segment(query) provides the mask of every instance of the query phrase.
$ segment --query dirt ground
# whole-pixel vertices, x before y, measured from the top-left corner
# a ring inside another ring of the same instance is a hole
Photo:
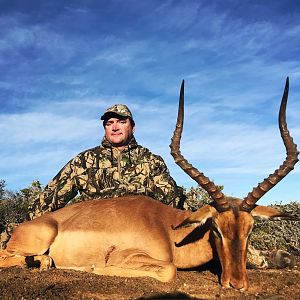
[[[233,289],[221,288],[219,284],[219,270],[214,264],[210,264],[197,270],[189,271],[178,271],[178,277],[173,283],[162,283],[150,278],[125,278],[101,276],[78,271],[53,269],[41,272],[37,268],[25,269],[14,267],[0,270],[0,299],[20,299],[24,300],[33,299],[267,299],[271,300],[280,299],[300,299],[300,258],[298,256],[296,266],[292,269],[280,269],[256,270],[252,269],[248,270],[250,282],[250,289],[246,292],[240,292]]]

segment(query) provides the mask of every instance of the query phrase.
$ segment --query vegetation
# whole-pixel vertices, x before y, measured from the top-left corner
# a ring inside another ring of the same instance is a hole
[[[256,249],[261,250],[271,250],[280,249],[285,250],[291,252],[295,252],[300,254],[300,230],[299,221],[289,221],[285,220],[279,221],[270,221],[262,219],[257,219],[254,225],[253,231],[250,239],[251,243]],[[284,212],[300,217],[300,202],[289,202],[291,203],[284,205],[280,204],[273,205],[271,206],[279,209]]]
[[[257,219],[249,242],[258,250],[271,250],[280,249],[292,252],[300,252],[300,229],[299,222],[295,221],[272,221]],[[0,228],[2,232],[8,224],[15,223],[20,223],[24,221],[28,214],[28,205],[44,188],[39,181],[33,181],[30,186],[17,192],[8,191],[5,187],[5,181],[0,179]],[[188,189],[184,189],[184,194],[186,198],[184,206],[185,209],[190,209],[194,211],[206,204],[210,203],[212,201],[208,194],[199,186]],[[293,202],[284,205],[280,204],[272,205],[275,207],[285,212],[298,216],[300,216],[300,202]],[[72,202],[79,202],[79,197],[76,197]],[[220,189],[224,189],[221,185]]]
[[[42,191],[43,187],[39,181],[33,181],[29,187],[22,189],[18,192],[14,192],[10,191],[5,188],[5,181],[0,179],[0,227],[2,232],[8,224],[20,223],[27,219],[28,211],[28,203],[32,200]]]

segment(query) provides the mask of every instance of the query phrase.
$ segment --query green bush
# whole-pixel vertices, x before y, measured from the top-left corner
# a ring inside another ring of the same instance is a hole
[[[34,181],[30,186],[21,190],[17,192],[13,192],[6,189],[4,180],[0,180],[0,223],[1,231],[3,231],[7,224],[16,223],[20,223],[27,219],[28,213],[28,205],[30,201],[31,201],[42,191],[43,187],[38,181]]]
[[[195,187],[191,187],[188,191],[188,189],[183,188],[184,194],[186,199],[185,200],[184,208],[190,210],[195,211],[201,207],[213,201],[213,200],[203,188],[199,186]],[[223,185],[218,187],[222,190],[223,189]]]
[[[277,221],[273,221],[262,219],[257,219],[254,226],[250,240],[251,244],[258,250],[271,250],[280,249],[292,252],[300,252],[300,226],[299,221],[291,221],[287,220]],[[300,217],[300,202],[289,202],[291,203],[283,205],[281,204],[271,205],[274,207],[282,211]]]

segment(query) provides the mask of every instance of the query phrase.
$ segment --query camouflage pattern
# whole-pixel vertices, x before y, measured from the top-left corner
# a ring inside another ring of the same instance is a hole
[[[115,104],[107,109],[103,115],[101,116],[101,120],[106,120],[110,115],[115,114],[116,114],[123,117],[127,117],[133,120],[132,114],[128,107],[126,105],[120,104]]]
[[[104,136],[102,145],[83,152],[79,154],[65,165],[62,170],[58,173],[34,202],[29,206],[30,214],[30,220],[48,211],[54,211],[64,206],[79,193],[82,200],[116,197],[128,194],[141,194],[150,196],[166,204],[174,204],[175,198],[179,199],[181,190],[177,187],[161,157],[153,154],[147,149],[137,144],[134,137],[121,153],[117,148],[113,148]]]

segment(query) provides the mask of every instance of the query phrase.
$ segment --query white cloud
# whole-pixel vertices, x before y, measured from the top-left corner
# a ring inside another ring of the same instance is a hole
[[[111,65],[116,66],[129,68],[133,68],[142,63],[143,64],[154,62],[156,59],[149,54],[149,49],[147,43],[143,41],[137,41],[131,42],[127,40],[121,40],[117,42],[117,44],[115,40],[113,45],[108,45],[105,50],[104,50],[94,58],[94,61],[102,61]]]
[[[30,113],[6,115],[2,115],[0,119],[0,129],[2,132],[2,138],[9,144],[43,143],[49,142],[57,144],[63,142],[68,142],[79,138],[83,138],[96,126],[95,121],[86,120],[75,117],[62,116],[49,113],[39,112],[41,113]]]

